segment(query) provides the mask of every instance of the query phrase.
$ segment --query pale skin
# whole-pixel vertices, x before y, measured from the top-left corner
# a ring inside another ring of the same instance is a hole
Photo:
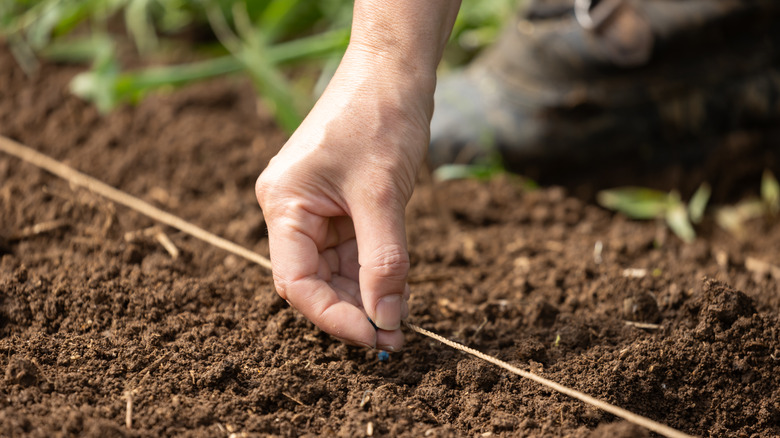
[[[403,215],[428,145],[437,67],[460,5],[460,0],[356,0],[350,44],[338,69],[326,90],[301,125],[258,178],[256,192],[268,229],[274,281],[278,294],[324,331],[348,343],[398,352],[404,341],[400,326],[409,313],[408,302],[410,292],[407,277],[410,267]]]

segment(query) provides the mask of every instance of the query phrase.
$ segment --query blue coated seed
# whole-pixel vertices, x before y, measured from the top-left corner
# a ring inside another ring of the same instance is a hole
[[[385,362],[389,360],[389,353],[386,351],[379,351],[378,355],[377,356],[379,361],[381,362]]]

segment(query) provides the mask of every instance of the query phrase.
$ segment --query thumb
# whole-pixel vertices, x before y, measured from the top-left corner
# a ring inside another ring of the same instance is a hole
[[[406,301],[407,277],[410,267],[406,238],[403,204],[388,203],[380,207],[373,203],[372,208],[362,209],[353,213],[360,268],[359,275],[360,289],[364,308],[377,327],[384,330],[399,330],[401,320],[408,315],[408,305]]]

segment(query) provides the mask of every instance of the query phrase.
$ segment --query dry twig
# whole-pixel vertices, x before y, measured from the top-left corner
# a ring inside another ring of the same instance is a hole
[[[155,238],[171,256],[173,259],[177,259],[180,253],[178,249],[168,236],[161,231],[155,234]]]
[[[171,256],[173,259],[177,259],[180,254],[179,250],[168,236],[162,231],[161,227],[156,225],[145,229],[128,232],[123,236],[126,242],[133,242],[145,238],[149,238],[153,237]]]
[[[624,324],[628,325],[642,329],[648,329],[653,330],[658,329],[662,326],[660,324],[646,323],[636,321],[624,320]]]
[[[298,399],[289,394],[285,392],[282,392],[282,396],[283,395],[292,401],[302,406],[307,406],[307,405]]]
[[[9,240],[20,240],[49,232],[69,226],[67,222],[63,220],[55,220],[43,222],[30,226],[24,228],[18,232],[9,236]]]
[[[133,402],[132,394],[132,390],[128,390],[124,393],[126,400],[126,409],[125,424],[128,429],[132,429]]]

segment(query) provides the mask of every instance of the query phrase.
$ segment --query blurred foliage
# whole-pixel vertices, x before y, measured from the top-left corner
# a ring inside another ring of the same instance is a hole
[[[760,198],[752,198],[741,201],[734,205],[726,206],[719,208],[716,212],[715,220],[718,224],[737,238],[741,239],[745,237],[745,223],[755,219],[764,218],[769,222],[777,221],[780,214],[780,184],[770,170],[765,170],[762,177],[760,192]]]
[[[459,14],[453,27],[450,43],[446,49],[441,67],[446,70],[459,67],[467,63],[483,49],[496,41],[505,26],[513,24],[513,19],[519,6],[525,2],[522,0],[463,0]]]
[[[705,183],[700,186],[687,205],[680,200],[680,195],[675,191],[668,193],[662,191],[637,187],[627,187],[601,191],[597,195],[597,200],[603,207],[620,212],[633,219],[652,219],[663,218],[670,229],[685,242],[692,242],[696,236],[693,226],[702,220],[711,192],[709,185]]]
[[[22,68],[30,74],[38,67],[39,57],[64,62],[90,63],[92,68],[74,79],[71,88],[74,93],[95,103],[101,111],[106,112],[125,102],[135,103],[150,92],[216,76],[241,72],[249,75],[259,95],[275,115],[281,126],[290,132],[296,128],[313,103],[315,76],[320,75],[319,84],[326,83],[348,44],[353,0],[195,0],[0,0],[0,36],[6,40]],[[518,0],[467,1],[463,3],[445,59],[447,67],[460,66],[497,37],[506,19],[514,13]],[[121,42],[127,39],[131,40],[141,60],[140,64],[150,66],[132,70],[124,70],[117,52]],[[196,61],[175,65],[160,66],[155,60],[172,58],[171,52],[191,54]]]

